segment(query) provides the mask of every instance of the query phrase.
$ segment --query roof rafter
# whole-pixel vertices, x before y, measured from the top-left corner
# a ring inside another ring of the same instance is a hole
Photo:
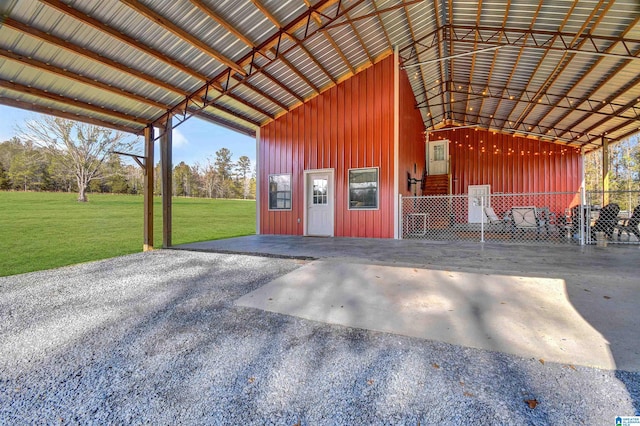
[[[454,48],[452,40],[453,39],[452,35],[453,29],[452,25],[453,23],[453,0],[448,0],[447,5],[447,14],[446,14],[449,31],[447,44],[448,54],[452,59],[448,61],[445,65],[445,74],[447,81],[451,82],[455,78],[454,73],[454,67],[453,50]],[[447,118],[451,118],[453,98],[452,93],[453,87],[450,85],[447,95],[449,98],[448,113]],[[444,14],[444,7],[443,9],[442,9]]]
[[[347,25],[351,25],[355,22],[362,20],[368,19],[372,17],[398,9],[407,7],[416,4],[422,3],[426,0],[405,0],[400,3],[393,5],[387,6],[383,9],[379,9],[374,12],[347,19],[343,21],[338,22],[323,26],[327,30],[336,28]],[[353,5],[349,5],[348,10],[353,9]]]
[[[98,30],[106,33],[118,40],[128,45],[144,52],[169,65],[173,66],[190,75],[203,81],[207,80],[206,76],[159,52],[120,32],[113,28],[106,26],[99,21],[63,3],[59,0],[41,0],[42,2],[64,13],[69,15],[90,26]],[[255,92],[282,108],[288,110],[286,106],[271,96],[263,92],[254,86],[248,86]],[[217,17],[214,12],[203,6],[201,1],[197,0],[190,0],[195,4],[199,5],[200,9],[205,11]],[[218,81],[211,83],[215,89],[223,92],[224,90]],[[233,99],[238,101],[238,97],[230,93],[226,93]],[[167,110],[166,104],[162,109]],[[226,29],[231,25],[225,25]],[[264,112],[264,110],[258,110],[258,112]],[[248,40],[246,37],[241,40]]]
[[[258,0],[251,0],[254,5],[274,24],[276,28],[280,29],[281,27],[280,23],[279,22],[271,12]]]
[[[504,47],[510,46],[541,49],[562,52],[592,54],[596,56],[606,56],[621,59],[639,59],[633,55],[631,46],[635,46],[640,43],[640,39],[631,39],[623,37],[615,37],[592,34],[581,34],[577,43],[583,39],[587,39],[583,50],[576,50],[570,41],[575,39],[576,33],[507,27],[498,27],[467,25],[454,25],[453,41],[459,43],[474,44],[476,32],[480,43],[487,47],[495,46]],[[414,43],[424,49],[417,54],[420,55],[431,49],[438,47],[434,36],[439,32],[448,31],[449,24],[440,26]],[[626,54],[608,54],[605,49],[612,43],[621,43]],[[403,52],[412,46],[402,48]],[[504,41],[498,41],[501,35]],[[606,43],[607,47],[602,47]]]
[[[443,47],[444,32],[438,31],[436,33],[437,44],[437,49],[440,57],[444,57],[444,45]],[[442,28],[442,19],[441,14],[439,11],[439,4],[438,0],[433,0],[434,7],[436,24],[438,28]],[[444,82],[446,80],[445,73],[444,65],[441,61],[438,65],[439,73],[440,71],[439,79],[436,80],[436,83]],[[442,95],[442,101],[443,105],[447,99],[445,92]],[[434,115],[430,112],[433,125],[435,125],[435,119]],[[416,48],[416,57],[419,57],[419,55]],[[442,107],[443,113],[446,111],[446,108]]]
[[[94,28],[100,31],[108,34],[112,37],[138,50],[140,50],[151,56],[192,76],[201,80],[207,80],[206,76],[186,66],[182,63],[169,57],[166,55],[121,32],[114,28],[106,25],[100,21],[83,13],[76,9],[64,3],[60,0],[40,0],[41,2]]]
[[[48,107],[27,102],[0,96],[0,104],[21,109],[34,111],[40,113],[59,117],[67,119],[81,121],[86,123],[139,135],[144,131],[144,127],[139,129],[131,127],[116,125],[113,123],[95,118],[64,111]]]
[[[616,110],[609,114],[607,118],[604,118],[595,124],[588,127],[584,132],[588,133],[600,126],[604,124],[605,122],[622,115],[628,110],[631,109],[638,110],[634,105],[638,104],[638,99],[633,99],[626,104],[621,106]],[[615,93],[611,98],[616,98],[620,96],[624,93],[632,89],[636,85],[640,84],[640,75],[635,78],[626,85]],[[573,127],[576,126],[576,121],[569,126]],[[631,118],[630,121],[637,121],[637,118]],[[601,109],[601,108],[598,108],[598,112]],[[602,104],[602,107],[606,106]]]
[[[384,24],[381,17],[382,14],[380,13],[375,1],[371,3],[376,13],[377,20],[380,26],[387,41],[388,47],[391,51],[393,48],[393,43],[392,43],[388,33]]]
[[[282,34],[304,21],[314,10],[309,9],[293,20],[283,28],[264,41],[258,46],[242,58],[239,63],[243,64],[247,61],[251,60],[255,51],[267,48],[280,38]],[[177,111],[183,110],[185,105],[189,103],[190,99],[201,97],[204,93],[208,92],[209,85],[208,83],[189,95],[181,102],[173,107],[166,113],[156,119],[153,123],[166,123],[168,115],[172,115]],[[283,57],[287,52],[283,52],[277,57],[270,62],[281,60],[295,71],[295,68]],[[321,0],[315,6],[316,11],[336,0]],[[230,71],[226,70],[214,77],[211,81],[217,81],[225,76]],[[315,87],[309,80],[296,70],[298,75],[307,80],[311,88]],[[365,0],[356,0],[354,4],[348,9],[355,7]],[[306,36],[311,37],[318,31],[323,29],[319,28]],[[335,20],[342,16],[340,12],[332,19]],[[296,48],[295,44],[289,50]],[[316,92],[319,93],[319,88]]]
[[[492,59],[487,79],[487,84],[491,84],[492,79],[494,75],[496,60],[497,60],[498,52],[496,49],[493,53],[493,59]],[[508,19],[508,14],[510,10],[511,0],[508,0],[505,9],[505,13],[503,17],[502,23],[502,27],[505,27]],[[476,114],[472,115],[475,116],[483,110],[484,104],[484,98],[481,102],[481,105]],[[503,34],[500,34],[497,41],[501,42],[502,40]]]
[[[143,125],[147,125],[147,120],[134,116],[117,111],[80,101],[56,94],[47,91],[13,82],[0,79],[0,87],[9,89],[17,92],[26,94],[40,98],[62,103],[67,105],[102,114],[119,119]]]
[[[74,81],[124,97],[162,110],[166,110],[166,105],[125,90],[72,72],[66,69],[61,68],[49,63],[45,63],[29,57],[22,55],[0,48],[0,57],[4,57],[40,70],[61,76]]]
[[[119,0],[123,3],[145,17],[171,32],[178,37],[207,53],[228,67],[242,75],[246,75],[246,71],[242,67],[213,48],[203,41],[197,38],[185,30],[179,27],[170,21],[161,16],[154,11],[137,0]]]
[[[508,87],[511,83],[516,74],[517,69],[521,59],[525,51],[524,46],[526,44],[528,36],[530,35],[526,34],[523,41],[523,46],[521,46],[519,50],[518,55],[515,61],[511,72],[508,77],[505,85]],[[533,29],[535,23],[539,15],[543,5],[543,0],[539,0],[538,5],[529,25],[529,30]],[[502,101],[497,102],[495,107],[490,115],[495,115],[496,111],[500,110],[501,104],[502,106]],[[536,74],[537,68],[539,68],[543,61],[540,61],[537,66],[536,71],[530,72],[530,79]],[[479,34],[479,31],[475,32],[476,38]],[[510,115],[506,113],[505,117],[509,117]],[[506,119],[503,123],[503,127],[506,121]],[[573,6],[575,8],[575,1]]]
[[[284,54],[280,54],[278,58],[283,63],[290,69],[312,89],[316,94],[320,94],[320,88],[316,85],[310,80],[302,73],[290,62],[286,58]]]
[[[608,116],[612,112],[600,112],[602,108],[608,107],[612,109],[624,107],[626,105],[609,102],[603,104],[603,100],[587,99],[574,97],[546,92],[543,96],[536,96],[537,92],[528,90],[518,89],[512,89],[505,86],[474,84],[470,84],[467,82],[457,82],[452,82],[454,88],[453,93],[457,93],[463,95],[467,95],[469,100],[488,99],[498,99],[529,103],[544,106],[551,106],[571,112],[581,112],[589,114],[605,115]],[[427,108],[429,101],[441,96],[442,85],[436,85],[427,90],[426,93],[435,89],[439,89],[435,94],[430,96],[423,102],[417,104],[417,108]],[[633,119],[640,119],[640,106],[637,107],[633,106],[627,109],[631,113],[623,117]],[[468,99],[463,99],[459,102],[466,102]],[[580,105],[585,105],[585,108],[581,108]],[[431,104],[431,106],[436,106],[439,104]],[[457,90],[454,87],[463,88]]]
[[[403,12],[408,25],[409,30],[412,39],[415,39],[415,34],[413,26],[411,20],[409,12],[407,8],[408,6],[403,7]],[[422,90],[426,93],[426,88],[424,71],[421,67],[420,72],[420,85]],[[430,109],[428,113],[430,117],[431,114]],[[427,97],[425,93],[425,95],[425,100]]]
[[[210,8],[201,0],[190,0],[197,8],[206,14],[218,24],[235,36],[246,45],[255,50],[255,44],[246,36],[236,29],[223,18]],[[232,77],[237,81],[246,86],[253,91],[286,111],[289,107],[278,100],[273,96],[267,93],[253,85],[245,78],[239,77],[234,74]],[[256,53],[261,53],[265,58],[270,59],[260,50]],[[222,88],[219,89],[223,92]]]
[[[331,74],[304,45],[304,42],[298,39],[289,31],[284,31],[282,35],[285,35],[295,43],[312,61],[335,85],[336,81]],[[266,7],[263,6],[259,0],[251,0],[260,10],[278,29],[282,29],[282,25],[275,16],[268,11]],[[307,21],[307,25],[314,15],[315,9],[308,6],[310,13],[306,15],[305,20]]]
[[[190,0],[193,5],[206,14],[218,24],[224,28],[248,46],[253,47],[253,42],[241,32],[237,30],[237,29],[221,16],[205,4],[205,2],[201,0]]]
[[[458,113],[453,113],[454,116],[450,121],[452,125],[469,125],[483,127],[490,131],[499,133],[522,134],[535,137],[540,139],[559,140],[567,142],[577,141],[579,138],[588,136],[575,132],[571,132],[571,137],[563,139],[558,136],[558,133],[564,129],[549,129],[546,134],[540,134],[520,129],[512,128],[506,129],[501,127],[501,123],[494,117],[479,115],[477,120],[468,121],[456,120],[455,115]],[[534,127],[534,123],[524,123],[528,126]]]
[[[124,65],[96,53],[80,47],[70,42],[45,32],[32,27],[27,24],[18,21],[12,18],[8,17],[4,20],[3,25],[28,35],[42,40],[77,54],[108,66],[115,69],[120,72],[127,74],[146,82],[161,87],[174,93],[178,93],[185,96],[188,92],[180,90],[166,82]]]
[[[329,31],[324,31],[324,35],[341,58],[346,67],[348,68],[351,74],[355,74],[355,70],[346,56],[342,50],[331,35]],[[321,16],[324,16],[317,11],[312,14],[319,28],[323,25]],[[312,3],[308,0],[304,0],[305,5],[309,8],[312,8]]]
[[[358,41],[366,55],[368,59],[371,64],[374,62],[373,58],[367,48],[362,38],[354,24],[352,19],[350,17],[347,9],[344,13],[346,19]],[[343,7],[341,3],[339,3],[339,11]]]
[[[604,57],[599,57],[596,61],[587,71],[583,73],[567,92],[567,94],[571,93],[575,89],[589,76],[604,59]],[[620,64],[604,79],[593,88],[592,92],[596,92],[603,87],[621,71],[629,62],[625,61]],[[569,112],[565,112],[555,119],[551,126],[555,126],[570,114]],[[622,34],[623,38],[633,26],[640,22],[640,15],[634,19],[633,24]],[[605,52],[610,52],[615,47],[616,43],[612,43],[606,50]],[[635,52],[636,55],[640,54],[640,49]],[[541,118],[542,119],[546,118],[548,113]]]
[[[482,9],[482,0],[478,0],[477,10],[476,15],[476,27],[480,24],[481,13]],[[471,79],[474,73],[475,68],[476,64],[476,55],[473,55],[472,58],[471,69],[470,67],[469,78]],[[467,96],[464,109],[465,113],[465,121],[466,119],[467,111],[470,111],[469,100],[469,94]],[[478,38],[476,34],[473,50],[478,50],[477,42]]]
[[[290,39],[295,42],[298,46],[312,61],[335,85],[337,83],[336,79],[332,76],[330,72],[321,64],[302,42],[292,35],[291,34],[287,34]]]
[[[548,76],[545,81],[538,89],[535,98],[544,94],[553,83],[558,79],[562,72],[575,55],[564,52],[561,61],[558,61],[553,71]],[[596,15],[605,0],[600,0],[597,7],[593,8],[591,13],[588,18],[583,24],[576,34],[571,44],[576,43],[591,21]],[[534,104],[528,104],[516,120],[517,123],[524,119],[533,109]],[[614,4],[610,1],[601,15],[591,27],[591,32],[598,24],[612,5]],[[570,13],[573,9],[572,7],[560,27],[561,32],[569,19]],[[549,52],[545,51],[539,63],[539,68],[544,59]],[[528,87],[538,69],[537,67],[536,70],[530,77],[527,87]],[[581,47],[587,39],[583,39],[577,46]],[[513,109],[508,113],[511,115]]]
[[[271,81],[274,84],[278,86],[283,90],[290,94],[291,96],[296,98],[300,103],[304,102],[304,98],[294,92],[280,81],[264,69],[254,64],[253,66],[265,77]]]
[[[7,17],[3,23],[4,25],[28,35],[35,37],[52,44],[100,63],[111,67],[120,72],[130,75],[146,82],[163,88],[173,93],[183,96],[189,96],[188,91],[183,91],[168,83],[131,68],[125,66],[108,58],[91,51],[82,48],[70,42],[29,26],[14,19]],[[223,92],[232,99],[268,117],[273,117],[272,114],[232,94]],[[215,90],[220,90],[221,86],[216,80],[210,83]],[[163,110],[168,110],[171,106],[164,106]],[[235,115],[242,118],[237,112]],[[211,106],[215,107],[215,104]]]

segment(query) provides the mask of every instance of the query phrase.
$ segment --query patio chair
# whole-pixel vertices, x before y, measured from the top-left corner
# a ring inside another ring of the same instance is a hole
[[[488,220],[490,225],[495,226],[498,230],[498,232],[506,232],[507,225],[511,223],[511,220],[507,219],[500,219],[497,215],[492,207],[485,207],[484,212]]]
[[[519,206],[517,207],[512,207],[511,212],[511,216],[513,231],[518,230],[523,232],[533,230],[535,230],[538,238],[541,228],[546,228],[546,225],[540,220],[539,215],[535,206]]]
[[[545,227],[547,234],[549,233],[550,227],[557,227],[556,218],[556,214],[550,211],[549,207],[545,206],[538,209],[537,210],[538,217],[540,225]]]
[[[596,242],[596,232],[603,232],[608,239],[613,239],[614,230],[619,221],[618,216],[620,209],[619,205],[615,203],[611,203],[602,207],[593,227],[591,227],[591,240]]]
[[[629,241],[631,238],[631,234],[635,235],[640,242],[640,231],[639,227],[640,223],[640,205],[634,209],[632,214],[630,218],[626,219],[622,219],[618,221],[614,228],[618,233],[618,241],[620,241],[622,233],[626,231]]]

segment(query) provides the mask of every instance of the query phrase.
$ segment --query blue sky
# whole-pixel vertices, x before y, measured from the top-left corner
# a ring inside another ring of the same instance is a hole
[[[205,166],[208,157],[213,162],[215,158],[215,152],[219,149],[225,147],[231,151],[233,161],[237,161],[240,156],[247,155],[251,160],[251,164],[255,167],[255,139],[193,117],[174,129],[173,140],[173,162],[175,166],[182,161],[192,166],[197,162]],[[0,142],[6,141],[17,134],[15,128],[27,120],[39,116],[33,112],[0,105]],[[143,154],[143,139],[140,139],[138,154]],[[155,161],[159,162],[159,152],[156,146]]]

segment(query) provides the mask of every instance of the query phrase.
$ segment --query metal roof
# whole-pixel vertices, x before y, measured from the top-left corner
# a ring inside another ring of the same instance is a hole
[[[591,149],[600,145],[603,137],[617,141],[640,131],[640,0],[464,0],[172,0],[6,0],[0,3],[0,103],[67,117],[139,133],[150,123],[161,126],[171,114],[176,124],[194,115],[247,134],[254,134],[256,129],[392,53],[397,47],[428,131],[448,126],[469,126],[545,139]]]

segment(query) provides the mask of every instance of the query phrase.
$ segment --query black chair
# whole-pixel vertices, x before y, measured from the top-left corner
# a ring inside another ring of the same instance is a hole
[[[620,241],[622,232],[626,232],[628,236],[629,241],[633,233],[640,242],[640,231],[639,227],[640,221],[640,205],[634,209],[631,217],[627,219],[623,219],[619,220],[615,227],[618,232],[618,241]]]
[[[595,232],[604,232],[608,239],[613,239],[614,228],[617,226],[619,221],[618,216],[620,209],[619,205],[615,203],[611,203],[606,205],[600,210],[600,214],[591,230],[591,240],[596,241]]]

